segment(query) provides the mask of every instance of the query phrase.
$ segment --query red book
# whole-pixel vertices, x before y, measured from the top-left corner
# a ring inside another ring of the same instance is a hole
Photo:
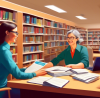
[[[46,27],[46,35],[48,31],[48,30]]]
[[[66,24],[66,28],[67,30],[67,26]]]
[[[26,27],[26,33],[28,33],[28,27]]]
[[[0,18],[2,21],[3,17],[3,10],[0,10]]]
[[[32,61],[33,59],[33,53],[32,55]]]
[[[23,33],[25,33],[25,27],[23,27]]]
[[[39,33],[39,29],[37,27],[37,33]]]
[[[40,53],[39,58],[42,59],[42,53]]]
[[[41,28],[41,33],[43,33],[43,28]]]
[[[39,54],[37,54],[37,59],[39,59]]]

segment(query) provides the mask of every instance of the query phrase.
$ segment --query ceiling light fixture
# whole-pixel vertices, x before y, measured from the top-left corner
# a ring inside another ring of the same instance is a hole
[[[48,5],[44,6],[46,7],[59,13],[67,13],[67,12],[53,5]]]
[[[82,16],[74,16],[77,17],[79,19],[83,20],[88,19]]]

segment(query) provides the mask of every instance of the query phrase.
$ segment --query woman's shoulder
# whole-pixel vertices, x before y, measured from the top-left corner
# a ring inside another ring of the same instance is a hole
[[[5,47],[4,47],[0,45],[0,54],[9,54],[10,52],[10,50]]]
[[[81,51],[86,51],[87,49],[87,47],[82,45],[79,45]]]

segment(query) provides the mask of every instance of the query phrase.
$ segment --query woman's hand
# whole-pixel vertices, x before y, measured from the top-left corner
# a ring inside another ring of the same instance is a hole
[[[65,66],[73,69],[83,69],[84,68],[84,64],[83,63],[80,63],[76,64],[70,64]]]
[[[66,67],[72,68],[73,65],[67,65]]]
[[[46,74],[47,72],[46,73],[45,69],[41,69],[35,72],[36,74],[36,76],[41,76]]]

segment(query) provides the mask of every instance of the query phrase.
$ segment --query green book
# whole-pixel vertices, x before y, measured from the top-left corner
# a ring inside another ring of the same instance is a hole
[[[9,12],[6,11],[5,15],[5,19],[8,20],[8,18]]]

